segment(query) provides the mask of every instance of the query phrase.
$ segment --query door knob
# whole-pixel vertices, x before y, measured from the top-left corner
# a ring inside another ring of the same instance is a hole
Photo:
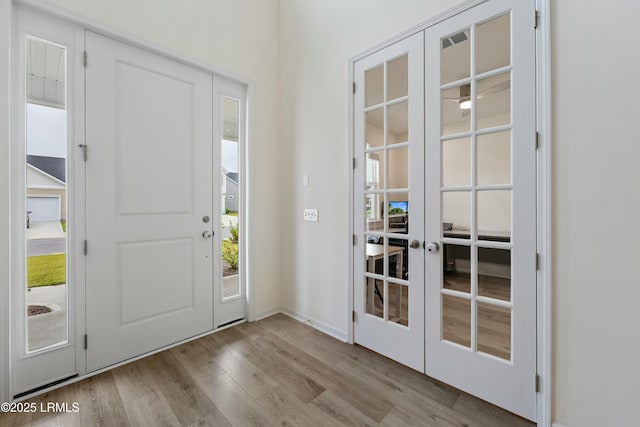
[[[411,249],[416,249],[420,247],[420,242],[417,240],[412,240],[409,245]]]
[[[426,243],[425,249],[430,253],[436,253],[439,251],[440,247],[440,245],[436,242],[431,242],[427,244]]]
[[[214,234],[213,231],[205,230],[202,234],[202,235],[204,239],[208,239],[212,238]]]

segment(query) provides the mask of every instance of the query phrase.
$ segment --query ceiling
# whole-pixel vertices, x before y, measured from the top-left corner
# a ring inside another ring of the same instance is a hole
[[[26,94],[27,102],[63,109],[65,108],[65,49],[61,47],[36,39],[28,38],[26,46]]]

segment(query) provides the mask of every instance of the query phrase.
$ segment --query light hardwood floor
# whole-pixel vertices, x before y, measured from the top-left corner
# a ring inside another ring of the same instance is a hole
[[[434,380],[361,347],[342,343],[286,316],[278,314],[258,322],[239,325],[37,397],[31,402],[79,402],[79,413],[1,414],[0,426],[48,425],[53,426],[201,426],[451,426],[529,426],[533,424]]]

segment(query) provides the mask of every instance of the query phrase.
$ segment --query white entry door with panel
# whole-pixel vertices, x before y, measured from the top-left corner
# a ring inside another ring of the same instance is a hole
[[[87,274],[86,311],[88,343],[87,370],[92,371],[213,329],[213,254],[212,223],[207,219],[213,217],[212,152],[212,74],[91,32],[86,31],[86,46],[89,58],[86,70],[86,132],[88,144],[86,169],[87,243],[86,270]]]
[[[440,380],[531,420],[536,418],[536,242],[535,13],[533,1],[490,0],[470,8],[354,62],[354,76],[357,89],[353,97],[355,170],[353,193],[354,219],[354,341]],[[424,48],[424,57],[414,50]]]

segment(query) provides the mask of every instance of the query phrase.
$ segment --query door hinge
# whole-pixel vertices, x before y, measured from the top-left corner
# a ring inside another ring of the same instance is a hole
[[[356,312],[354,309],[352,312],[352,322],[356,322],[357,316]]]
[[[83,160],[86,162],[88,158],[88,146],[85,144],[79,144],[79,149],[80,147],[83,151]]]
[[[84,349],[87,350],[88,348],[88,336],[86,333],[84,336]]]
[[[88,62],[88,56],[87,51],[84,51],[83,54],[83,64],[86,69]]]
[[[540,16],[540,12],[536,10],[535,12],[534,25],[534,29],[537,29],[539,25]]]
[[[356,83],[355,80],[352,84],[352,89],[354,95],[356,92]]]
[[[352,236],[352,244],[355,245],[357,244],[357,237],[354,233]]]
[[[540,392],[540,382],[541,380],[539,375],[537,373],[535,376],[535,392],[538,393]]]
[[[352,168],[355,169],[356,169],[357,162],[355,156],[352,160]]]
[[[539,147],[540,140],[540,136],[539,132],[536,131],[535,136],[535,149],[537,150]]]
[[[83,245],[83,254],[86,255],[88,254],[88,241],[86,240],[84,240]]]
[[[536,253],[535,261],[536,269],[537,270],[541,269],[540,268],[540,257],[539,253]]]

